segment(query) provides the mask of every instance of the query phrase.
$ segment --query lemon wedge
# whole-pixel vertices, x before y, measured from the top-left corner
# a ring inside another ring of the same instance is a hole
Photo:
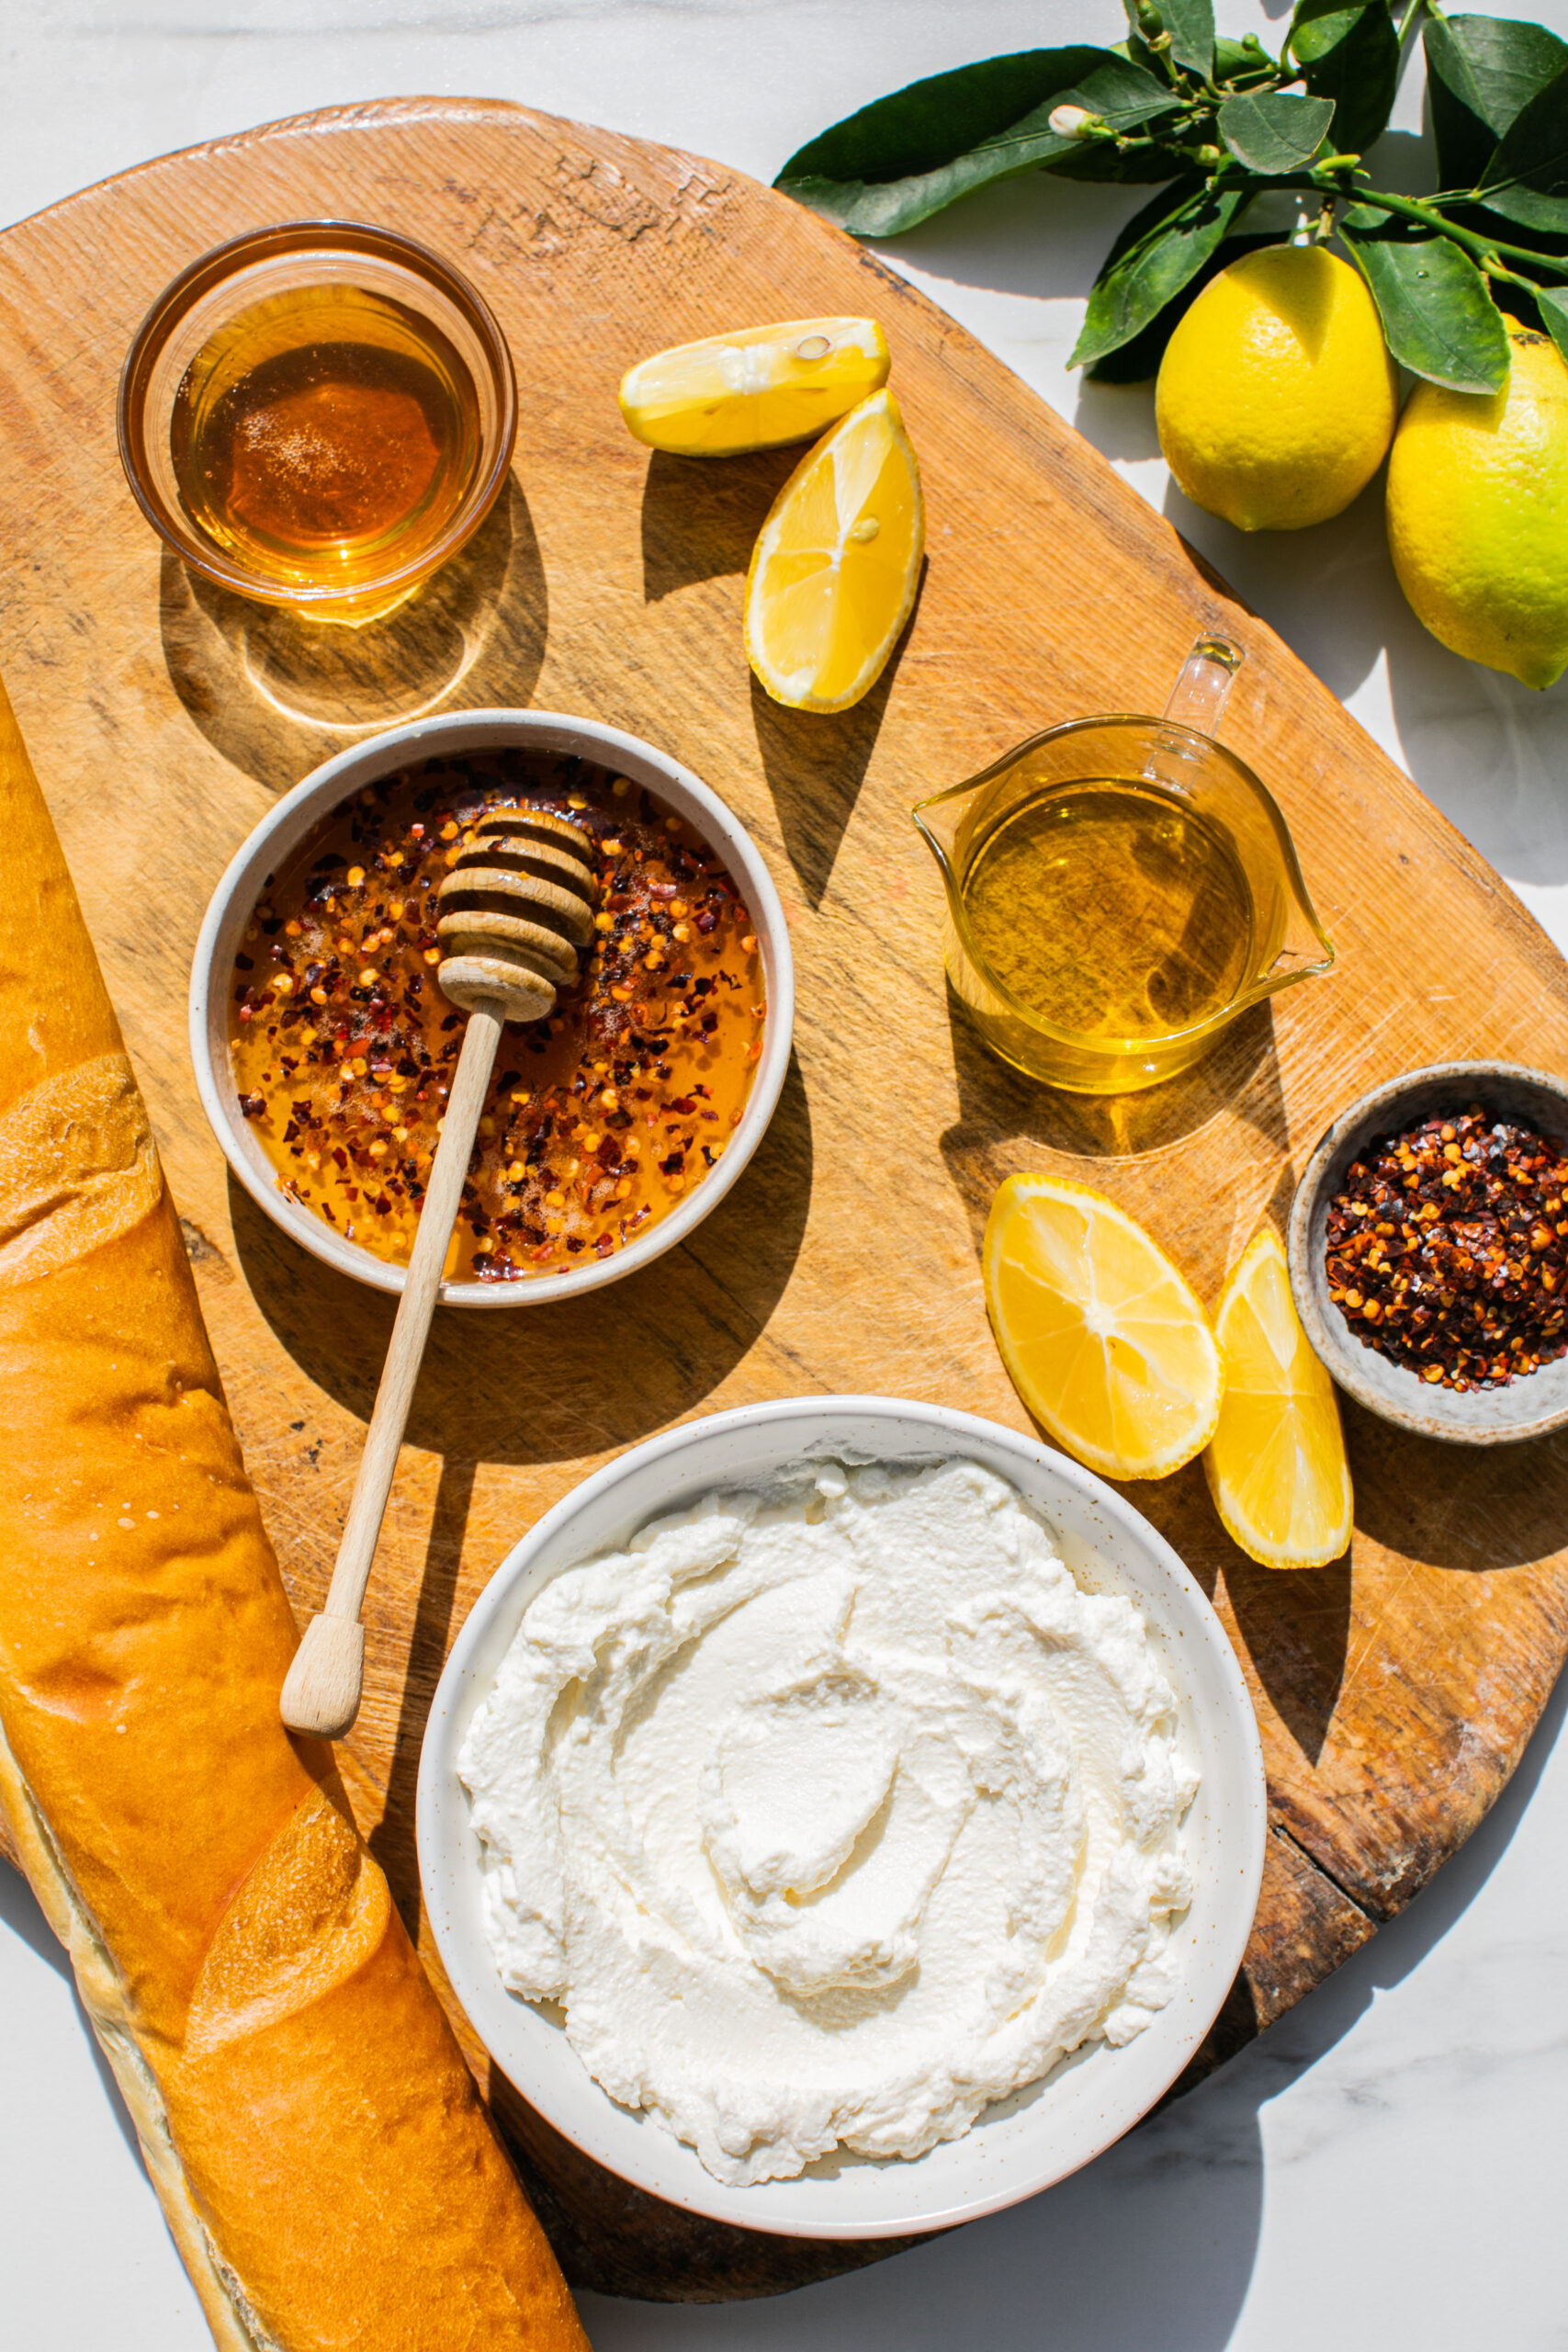
[[[1006,1368],[1029,1410],[1066,1451],[1095,1470],[1124,1481],[1163,1476],[1190,1460],[1212,1438],[1221,1411],[1222,1369],[1215,1340],[1201,1305],[1184,1278],[1142,1227],[1110,1200],[1080,1183],[1041,1175],[1015,1175],[1002,1182],[990,1212],[982,1253],[987,1304]]]
[[[1292,1303],[1284,1249],[1271,1227],[1257,1233],[1224,1286],[1215,1322],[1226,1384],[1219,1419],[1203,1461],[1209,1487],[1224,1526],[1241,1549],[1263,1566],[1279,1568],[1319,1566],[1341,1555],[1351,1539],[1353,1502],[1337,1396],[1329,1375],[1308,1343]]]
[[[749,572],[745,616],[746,650],[753,670],[772,698],[786,707],[831,714],[860,701],[881,674],[913,606],[924,545],[924,509],[918,465],[893,394],[882,389],[860,403],[802,459],[776,498],[759,535]]]
[[[672,347],[637,363],[625,375],[618,392],[622,414],[634,438],[654,448],[679,455],[733,455],[811,438],[886,382],[891,364],[885,336],[877,322],[866,318],[828,317],[776,322]]]

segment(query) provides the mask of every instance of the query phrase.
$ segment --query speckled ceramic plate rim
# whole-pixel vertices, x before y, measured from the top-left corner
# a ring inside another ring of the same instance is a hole
[[[1507,1109],[1512,1096],[1521,1115],[1540,1125],[1541,1098],[1555,1107],[1556,1117],[1545,1123],[1568,1138],[1568,1084],[1546,1071],[1505,1062],[1477,1061],[1435,1064],[1396,1077],[1359,1096],[1338,1114],[1311,1153],[1293,1197],[1287,1243],[1292,1296],[1310,1342],[1337,1385],[1371,1412],[1410,1432],[1451,1442],[1485,1445],[1521,1442],[1568,1425],[1568,1358],[1548,1365],[1504,1389],[1459,1392],[1423,1383],[1416,1374],[1361,1344],[1328,1295],[1324,1244],[1328,1206],[1352,1159],[1372,1136],[1401,1130],[1438,1108],[1450,1108],[1459,1097],[1490,1098],[1490,1108]]]
[[[874,2240],[949,2227],[1030,2198],[1089,2161],[1137,2122],[1179,2077],[1216,2017],[1241,1962],[1258,1898],[1268,1815],[1263,1762],[1255,1717],[1235,1653],[1210,1603],[1168,1543],[1110,1486],[1036,1440],[942,1406],[868,1396],[781,1400],[724,1412],[663,1432],[592,1475],[546,1514],[508,1556],[476,1602],[446,1663],[426,1724],[418,1781],[417,1829],[422,1886],[439,1951],[457,1997],[497,2064],[537,2110],[583,2153],[654,2196],[716,2220],[773,2234]],[[801,1456],[888,1461],[977,1460],[1010,1480],[1043,1513],[1075,1573],[1140,1605],[1176,1690],[1202,1780],[1187,1826],[1196,1894],[1175,1942],[1179,1989],[1145,2031],[1120,2050],[1096,2045],[1040,2085],[988,2108],[970,2132],[912,2161],[846,2159],[833,2171],[733,2189],[717,2180],[654,2118],[616,2105],[588,2075],[557,2022],[503,1989],[483,1937],[479,1846],[455,1764],[465,1733],[533,1594],[564,1567],[625,1544],[641,1524],[715,1487],[747,1484]]]
[[[371,1287],[400,1295],[404,1272],[348,1240],[276,1190],[276,1172],[239,1110],[227,1035],[227,986],[246,922],[270,876],[321,819],[375,779],[422,758],[521,745],[547,752],[576,752],[634,779],[690,820],[740,886],[758,939],[768,993],[763,1049],[741,1117],[723,1158],[670,1215],[614,1256],[560,1272],[510,1283],[444,1282],[438,1296],[445,1305],[498,1309],[577,1296],[632,1273],[682,1241],[723,1200],[743,1171],[767,1130],[787,1072],[792,1047],[795,996],[792,952],[779,894],[749,833],[715,792],[675,760],[637,737],[589,718],[531,709],[485,708],[421,718],[378,733],[320,763],[273,808],[241,845],[213,893],[196,944],[190,987],[188,1044],[204,1112],[234,1176],[270,1219],[318,1260]]]

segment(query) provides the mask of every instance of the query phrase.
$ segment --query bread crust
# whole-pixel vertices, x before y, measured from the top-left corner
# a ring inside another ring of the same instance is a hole
[[[373,1861],[354,1831],[327,1748],[284,1733],[276,1700],[298,1635],[226,1408],[146,1116],[41,795],[0,686],[0,818],[8,867],[0,902],[0,1370],[11,1424],[7,1478],[0,1484],[0,1806],[132,2114],[154,2185],[221,2352],[585,2352],[573,2306]]]

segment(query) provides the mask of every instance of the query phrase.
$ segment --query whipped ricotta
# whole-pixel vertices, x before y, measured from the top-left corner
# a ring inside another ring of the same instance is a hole
[[[640,1532],[626,1551],[562,1572],[533,1600],[458,1761],[483,1846],[488,1939],[503,1983],[520,1996],[558,2004],[581,2061],[615,2100],[656,2113],[727,2184],[790,2177],[840,2147],[871,2157],[915,2157],[1088,2041],[1126,2042],[1173,1994],[1169,1931],[1190,1896],[1180,1825],[1198,1781],[1184,1756],[1174,1697],[1134,1605],[1079,1589],[1041,1522],[1008,1483],[969,1463],[916,1470],[805,1464],[763,1493],[718,1493]]]

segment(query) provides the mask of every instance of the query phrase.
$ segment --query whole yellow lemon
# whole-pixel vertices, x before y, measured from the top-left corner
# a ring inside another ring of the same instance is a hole
[[[1156,419],[1162,451],[1179,485],[1196,504],[1246,529],[1305,527],[1340,514],[1368,483],[1388,448],[1398,413],[1397,377],[1371,295],[1357,271],[1320,246],[1280,245],[1246,254],[1213,278],[1179,322],[1167,347],[1156,383]]]
[[[1401,587],[1420,620],[1446,647],[1470,660],[1513,674],[1531,687],[1548,687],[1568,668],[1568,365],[1546,335],[1510,328],[1510,377],[1506,391],[1470,395],[1419,382],[1404,406],[1391,460],[1387,501],[1388,540]]]

